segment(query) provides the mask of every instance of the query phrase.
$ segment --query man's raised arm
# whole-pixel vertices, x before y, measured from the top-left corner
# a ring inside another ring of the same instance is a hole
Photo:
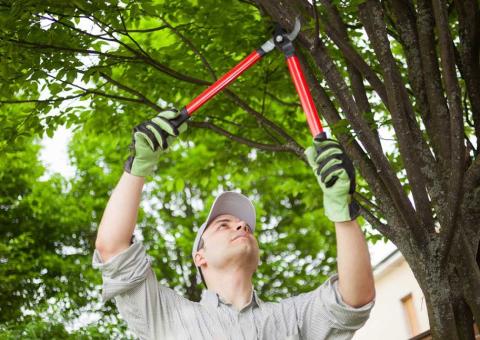
[[[140,177],[132,175],[127,172],[124,172],[112,194],[108,202],[101,221],[98,231],[95,245],[101,256],[103,261],[106,262],[112,257],[129,247],[132,235],[135,227],[144,181],[144,177]]]
[[[339,281],[339,290],[345,303],[357,308],[367,304],[375,298],[375,291],[373,275],[367,243],[356,219],[359,214],[359,206],[352,198],[356,186],[355,179],[355,170],[351,161],[337,141],[329,139],[314,140],[314,144],[305,151],[309,164],[314,170],[319,184],[323,192],[323,201],[325,214],[335,225],[337,241],[337,258]]]
[[[154,118],[144,122],[133,129],[133,135],[131,147],[131,154],[125,164],[125,171],[120,179],[109,200],[100,223],[95,245],[104,263],[130,246],[132,235],[135,228],[142,191],[146,176],[151,176],[158,161],[161,151],[166,149],[173,138],[186,129],[185,123],[177,129],[171,121],[180,115],[176,110],[163,111]]]

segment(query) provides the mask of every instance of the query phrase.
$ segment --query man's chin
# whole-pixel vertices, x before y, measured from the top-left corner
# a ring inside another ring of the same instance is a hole
[[[240,256],[244,258],[254,258],[258,252],[258,249],[255,248],[253,244],[247,243],[245,241],[245,243],[237,245],[236,246],[231,248],[233,254],[236,254],[233,256]]]

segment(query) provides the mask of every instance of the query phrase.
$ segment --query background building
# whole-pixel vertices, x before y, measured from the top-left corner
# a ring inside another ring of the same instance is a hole
[[[370,318],[365,325],[354,335],[353,340],[402,340],[413,339],[417,340],[430,339],[428,313],[424,296],[409,266],[403,256],[398,249],[395,249],[376,264],[373,264],[375,260],[372,256],[372,262],[374,273],[376,292],[376,304],[372,310]],[[476,339],[480,339],[478,330],[475,326],[476,332]]]

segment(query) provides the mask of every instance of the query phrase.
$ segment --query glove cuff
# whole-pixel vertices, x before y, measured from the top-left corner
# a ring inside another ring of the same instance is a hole
[[[349,205],[349,212],[351,220],[353,220],[360,216],[360,207],[358,203],[352,198],[352,200],[350,204]]]
[[[350,221],[356,219],[360,214],[360,208],[357,202],[349,195],[349,199],[342,202],[336,202],[330,198],[324,196],[324,207],[325,215],[333,222],[341,222]]]
[[[129,172],[127,173],[131,174],[132,165],[133,165],[134,158],[133,156],[129,156],[125,162],[124,165],[124,171]]]
[[[129,156],[125,163],[124,164],[124,170],[130,174],[139,177],[146,177],[151,175],[155,166],[155,163],[144,161],[143,162],[134,156]]]

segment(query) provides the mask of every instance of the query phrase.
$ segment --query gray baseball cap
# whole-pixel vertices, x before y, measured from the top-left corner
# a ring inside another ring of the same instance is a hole
[[[255,208],[250,200],[242,194],[231,191],[227,191],[218,195],[212,205],[206,220],[201,226],[198,231],[192,249],[192,257],[194,260],[196,252],[199,250],[202,235],[209,224],[218,216],[224,214],[231,214],[245,221],[250,227],[253,233],[254,229],[255,231],[256,216]],[[202,280],[201,269],[197,266],[197,284],[201,284]]]

